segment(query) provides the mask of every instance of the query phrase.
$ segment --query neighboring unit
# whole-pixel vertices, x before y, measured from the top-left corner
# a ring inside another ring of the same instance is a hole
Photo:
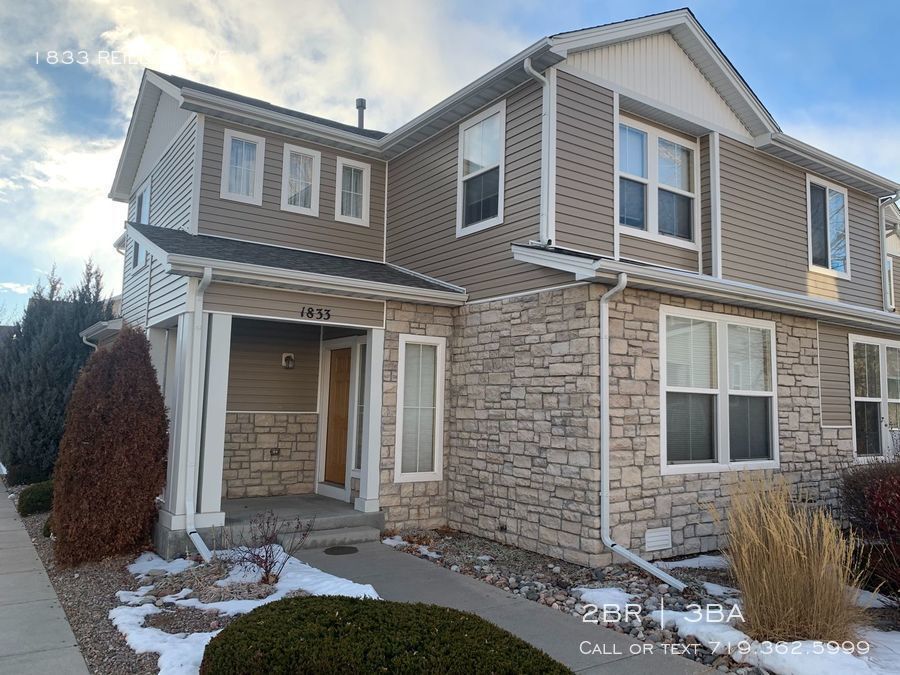
[[[599,565],[617,551],[659,558],[718,548],[723,534],[706,507],[726,505],[732,485],[750,472],[778,472],[814,500],[835,504],[840,468],[893,452],[900,424],[900,321],[895,312],[894,258],[900,255],[898,184],[787,136],[688,9],[544,38],[389,135],[345,125],[158,72],[146,70],[110,197],[129,204],[128,223],[116,246],[124,255],[123,321],[146,328],[172,420],[169,471],[156,539],[162,553],[172,554],[250,508],[342,505],[353,528],[448,526],[581,564]],[[110,328],[98,326],[84,332],[89,339]]]

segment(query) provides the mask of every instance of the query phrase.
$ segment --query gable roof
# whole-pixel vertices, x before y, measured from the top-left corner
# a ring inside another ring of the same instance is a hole
[[[899,184],[807,145],[783,133],[774,118],[734,66],[688,8],[674,10],[557,34],[542,38],[465,87],[390,133],[362,129],[179,77],[149,70],[145,72],[111,194],[114,199],[127,199],[132,184],[127,179],[133,176],[126,158],[146,137],[152,118],[147,119],[146,108],[163,93],[174,97],[185,110],[213,115],[304,139],[328,143],[334,147],[382,159],[391,159],[437,133],[457,123],[532,77],[524,66],[527,61],[539,73],[563,61],[570,55],[664,33],[668,33],[748,132],[747,142],[752,142],[758,149],[874,195],[892,194],[900,190]],[[645,104],[623,94],[620,98],[638,115]]]

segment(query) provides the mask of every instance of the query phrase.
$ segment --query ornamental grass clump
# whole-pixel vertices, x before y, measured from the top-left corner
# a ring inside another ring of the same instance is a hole
[[[52,523],[57,560],[66,566],[118,554],[131,553],[147,546],[157,513],[156,498],[161,492],[165,478],[168,426],[163,398],[150,360],[148,340],[140,330],[126,328],[111,346],[95,351],[81,372],[70,400],[58,459],[55,467]]]
[[[863,614],[856,602],[861,575],[853,561],[857,543],[853,534],[843,534],[839,525],[826,511],[794,500],[784,480],[749,478],[738,484],[727,515],[728,547],[726,554],[742,597],[740,605],[745,622],[741,629],[754,639],[772,641],[815,640],[840,642],[854,639]]]

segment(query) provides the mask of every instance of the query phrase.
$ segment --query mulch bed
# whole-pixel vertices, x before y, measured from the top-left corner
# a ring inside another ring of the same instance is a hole
[[[134,560],[134,556],[119,556],[64,569],[55,563],[51,540],[42,536],[41,529],[49,514],[37,514],[23,519],[68,619],[90,671],[98,675],[145,674],[157,673],[158,654],[136,654],[127,644],[123,635],[113,626],[108,617],[109,611],[121,604],[114,594],[120,590],[136,590],[139,584],[125,567]]]

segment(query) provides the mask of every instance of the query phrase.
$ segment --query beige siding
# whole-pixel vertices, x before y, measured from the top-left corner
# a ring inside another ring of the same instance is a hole
[[[890,254],[893,261],[893,284],[895,312],[900,313],[900,255],[896,255]]]
[[[620,258],[626,260],[650,263],[655,265],[694,272],[698,272],[698,251],[691,250],[640,237],[629,236],[623,227],[620,234],[619,246]]]
[[[852,424],[851,413],[849,334],[864,335],[891,340],[900,340],[900,330],[897,334],[882,333],[822,322],[818,323],[821,392],[822,422],[823,426],[848,426]]]
[[[702,273],[709,275],[713,274],[712,263],[712,236],[711,229],[712,225],[710,193],[710,183],[711,179],[710,168],[710,136],[704,136],[699,139],[700,185],[700,208],[702,267]]]
[[[193,181],[194,154],[197,132],[196,121],[184,129],[162,156],[150,174],[150,224],[154,226],[186,230],[190,227]],[[125,245],[122,314],[126,323],[142,325],[147,321],[151,324],[166,315],[175,312],[184,307],[187,295],[188,282],[186,278],[165,273],[160,263],[148,256],[147,263],[143,268],[133,271],[131,267],[134,243],[129,239]],[[129,202],[128,220],[136,220],[136,195]]]
[[[560,71],[557,80],[557,146],[556,169],[556,244],[563,247],[611,256],[613,252],[614,203],[613,186],[614,181],[613,96],[610,90]]]
[[[205,123],[200,198],[199,233],[228,237],[333,254],[381,261],[383,257],[385,163],[371,158],[361,157],[261,130],[248,128],[208,117]],[[224,134],[226,128],[265,137],[265,155],[262,206],[221,199],[220,194]],[[318,218],[280,210],[283,150],[286,143],[321,151],[321,178]],[[336,160],[338,156],[371,164],[369,227],[335,221]]]
[[[269,412],[315,412],[317,407],[320,336],[320,328],[316,326],[270,321],[233,319],[227,400],[227,410],[233,412],[246,411]],[[294,369],[281,367],[284,353],[292,353],[295,358]]]
[[[348,297],[319,295],[272,288],[224,283],[212,283],[206,291],[204,297],[204,307],[206,311],[303,321],[325,325],[346,325],[370,327],[384,327],[384,302]],[[330,319],[319,318],[318,309],[330,311]],[[314,314],[301,316],[302,308],[312,308]]]
[[[723,274],[726,278],[788,291],[880,309],[882,305],[879,229],[876,199],[849,189],[850,258],[851,281],[809,271],[806,178],[805,171],[722,135],[720,145]]]
[[[504,211],[503,224],[456,238],[458,127],[450,128],[390,161],[388,175],[389,193],[387,251],[388,261],[465,287],[473,299],[503,295],[572,281],[571,275],[513,261],[510,244],[525,243],[539,236],[541,141],[541,89],[535,82],[510,93],[507,101]]]

